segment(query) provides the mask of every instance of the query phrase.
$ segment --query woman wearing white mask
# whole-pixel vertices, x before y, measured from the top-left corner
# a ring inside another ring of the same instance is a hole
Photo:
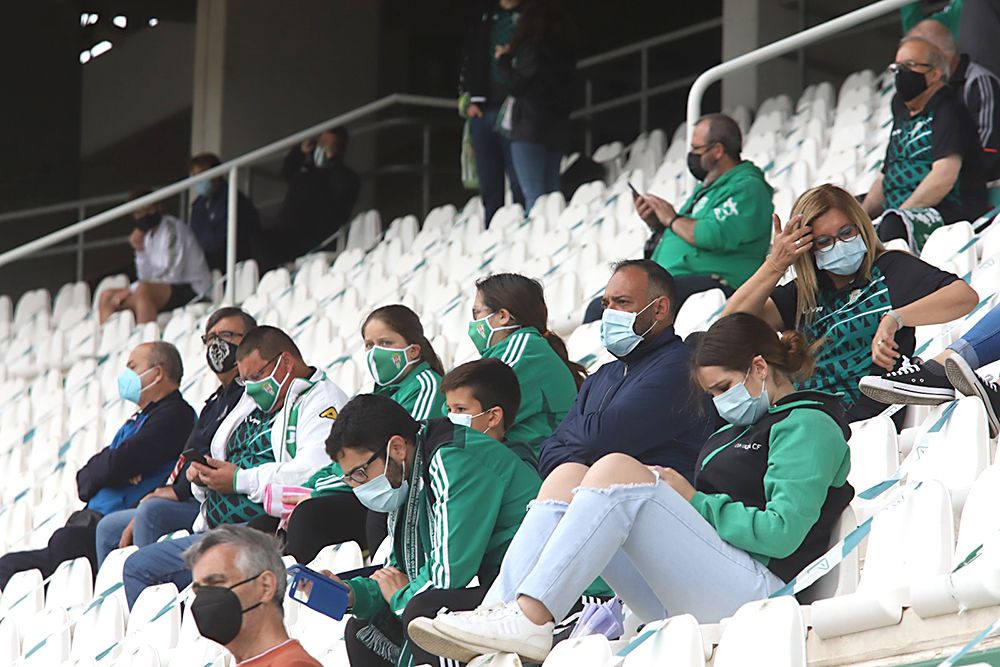
[[[841,188],[827,184],[809,190],[796,201],[789,223],[783,227],[775,215],[772,252],[757,272],[730,297],[723,314],[746,312],[758,315],[778,331],[799,329],[811,343],[818,342],[815,375],[797,386],[842,394],[849,421],[867,419],[885,408],[859,392],[858,380],[872,374],[882,375],[899,367],[905,357],[913,357],[915,348],[914,326],[945,323],[969,313],[979,301],[976,292],[960,279],[902,251],[885,251],[869,218],[853,196]],[[776,286],[791,266],[797,278],[784,285]]]
[[[673,469],[648,466],[625,454],[610,454],[590,467],[567,463],[548,477],[506,553],[499,575],[477,611],[439,615],[432,621],[417,620],[407,628],[411,638],[424,648],[448,658],[468,660],[471,655],[496,651],[517,653],[532,662],[542,662],[551,648],[553,624],[594,577],[600,574],[643,622],[689,612],[703,623],[718,622],[747,602],[768,597],[826,551],[833,526],[854,495],[846,479],[850,469],[849,428],[837,397],[825,392],[795,390],[790,376],[808,371],[812,362],[802,334],[789,331],[779,340],[765,322],[745,313],[719,319],[699,340],[693,361],[695,378],[729,424],[708,438],[698,459],[694,487]]]

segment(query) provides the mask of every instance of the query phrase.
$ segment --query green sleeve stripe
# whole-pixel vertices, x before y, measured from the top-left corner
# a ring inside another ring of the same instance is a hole
[[[418,374],[416,378],[420,385],[421,389],[411,412],[411,416],[417,420],[427,419],[429,414],[438,390],[438,384],[437,379],[434,374],[427,371],[423,371]]]
[[[511,338],[504,353],[501,358],[504,363],[512,367],[519,361],[527,344],[529,336],[526,334],[514,334]]]
[[[436,588],[447,589],[451,587],[450,557],[448,539],[449,535],[448,496],[450,484],[445,466],[439,456],[435,456],[429,466],[429,472],[431,479],[431,486],[436,497],[435,511],[438,515],[437,530],[432,537],[432,561],[434,565],[431,572],[431,581]]]

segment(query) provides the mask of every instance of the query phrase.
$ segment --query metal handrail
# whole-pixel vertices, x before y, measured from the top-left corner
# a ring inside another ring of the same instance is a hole
[[[397,104],[446,109],[455,109],[455,101],[451,99],[401,94],[392,94],[254,150],[193,176],[179,180],[158,190],[95,215],[0,254],[0,267],[29,256],[38,251],[116,220],[135,211],[185,191],[200,182],[220,177],[228,177],[228,190],[226,274],[225,301],[234,304],[237,227],[237,178],[239,168],[295,146],[327,129],[354,121]]]
[[[701,115],[701,101],[708,87],[728,74],[773,58],[836,35],[842,31],[896,10],[910,2],[910,0],[880,0],[872,4],[771,43],[708,69],[695,80],[689,92],[687,104],[687,137],[690,144],[695,122]]]
[[[26,218],[43,216],[70,211],[77,211],[83,208],[125,201],[128,197],[128,193],[115,193],[74,200],[61,203],[14,211],[0,214],[0,223],[12,221]]]

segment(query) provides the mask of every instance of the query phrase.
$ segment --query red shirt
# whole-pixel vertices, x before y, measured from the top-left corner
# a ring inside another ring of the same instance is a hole
[[[308,654],[297,640],[290,639],[258,655],[238,663],[237,667],[322,667],[321,663]]]

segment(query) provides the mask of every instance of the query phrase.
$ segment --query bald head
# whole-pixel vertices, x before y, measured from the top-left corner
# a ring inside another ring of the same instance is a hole
[[[920,22],[911,29],[907,36],[921,38],[929,42],[937,48],[944,56],[950,60],[954,59],[957,55],[957,50],[953,35],[949,29],[942,23],[933,19],[928,19]]]

